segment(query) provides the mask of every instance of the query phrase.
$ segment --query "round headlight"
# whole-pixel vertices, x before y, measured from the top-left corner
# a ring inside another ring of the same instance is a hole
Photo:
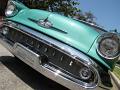
[[[14,16],[17,12],[16,6],[11,2],[10,4],[9,2],[5,12],[5,15],[8,17]]]
[[[99,54],[103,57],[107,59],[113,59],[119,56],[120,52],[120,38],[117,34],[113,33],[105,33],[107,34],[103,34],[100,38],[98,45],[98,49],[97,49]]]

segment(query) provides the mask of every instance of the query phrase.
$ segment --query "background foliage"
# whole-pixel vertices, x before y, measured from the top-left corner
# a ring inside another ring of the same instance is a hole
[[[45,10],[53,12],[56,12],[63,15],[77,19],[86,21],[92,23],[96,24],[94,20],[95,18],[95,17],[91,12],[87,12],[83,13],[81,9],[77,8],[77,6],[81,3],[77,0],[23,0],[23,3],[30,8],[42,9]]]

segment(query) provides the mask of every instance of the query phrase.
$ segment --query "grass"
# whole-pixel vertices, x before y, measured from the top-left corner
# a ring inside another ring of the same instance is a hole
[[[120,67],[116,66],[114,69],[113,73],[120,79]]]

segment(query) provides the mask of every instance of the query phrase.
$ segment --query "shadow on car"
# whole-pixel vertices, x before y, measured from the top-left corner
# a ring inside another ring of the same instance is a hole
[[[30,67],[21,61],[17,58],[9,56],[4,56],[0,57],[0,62],[1,62],[12,72],[19,78],[27,84],[32,88],[35,90],[68,90],[68,89],[60,85],[55,82],[54,82],[51,80],[45,77]]]

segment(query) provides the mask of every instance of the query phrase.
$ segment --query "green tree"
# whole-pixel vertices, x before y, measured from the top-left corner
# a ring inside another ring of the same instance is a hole
[[[54,12],[57,12],[62,14],[66,16],[73,16],[77,13],[80,12],[80,9],[79,9],[74,6],[79,5],[79,1],[78,3],[77,0],[25,0],[22,2],[26,3],[24,4],[31,8],[43,9],[46,10]]]
[[[84,15],[86,19],[86,21],[93,23],[92,22],[94,21],[95,17],[91,12],[90,10],[89,12],[85,12],[85,15]]]
[[[80,9],[79,9],[74,6],[79,5],[79,1],[78,3],[77,0],[48,0],[48,7],[50,11],[54,12],[58,12],[66,16],[72,16],[73,17],[76,13],[80,12]]]

